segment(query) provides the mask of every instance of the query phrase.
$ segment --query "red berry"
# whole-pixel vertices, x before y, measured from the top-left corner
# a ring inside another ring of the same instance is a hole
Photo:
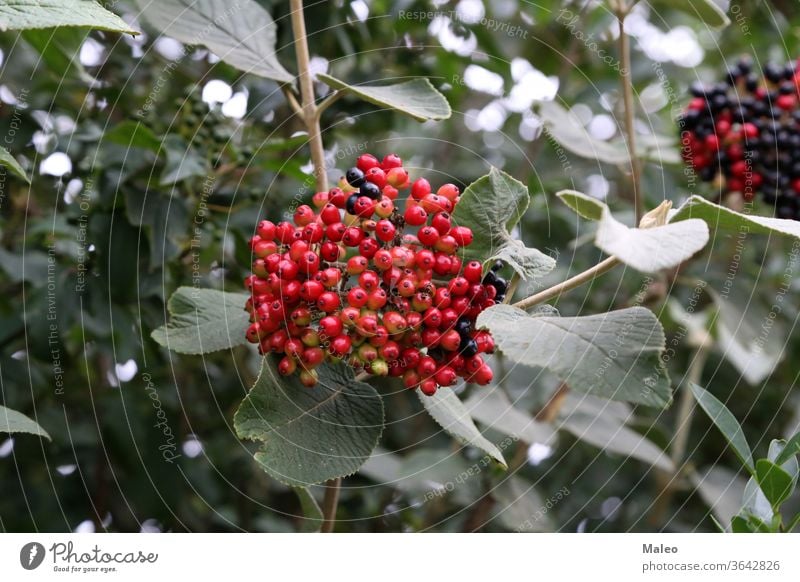
[[[431,220],[431,226],[435,228],[441,236],[442,235],[447,234],[451,229],[451,219],[449,213],[443,212],[439,212],[434,215]]]
[[[380,164],[379,160],[374,156],[370,154],[364,154],[359,156],[357,160],[356,165],[361,171],[366,173],[372,168],[378,167]]]
[[[316,243],[321,241],[324,235],[325,231],[324,227],[320,223],[314,222],[304,227],[302,231],[302,238],[311,243]]]
[[[476,261],[470,261],[464,267],[463,276],[471,283],[479,283],[482,279],[482,266],[480,262]]]
[[[381,165],[382,169],[386,171],[396,167],[402,167],[402,159],[395,154],[391,153],[386,155],[383,159]]]
[[[324,235],[330,242],[340,242],[346,229],[346,227],[343,223],[339,222],[327,226],[325,230]]]
[[[458,197],[460,193],[459,188],[455,185],[451,183],[448,183],[441,186],[437,191],[438,195],[445,198],[451,202],[455,202]]]
[[[412,226],[419,226],[423,224],[427,221],[427,212],[420,206],[411,206],[406,209],[404,214],[404,218],[406,223]]]
[[[377,222],[375,233],[376,237],[380,240],[384,242],[388,242],[394,239],[396,232],[396,228],[391,221],[386,219],[383,219]]]
[[[329,191],[328,200],[329,202],[338,208],[344,208],[346,203],[347,198],[347,194],[343,192],[340,188],[333,188]]]
[[[348,275],[357,275],[364,272],[367,268],[369,263],[367,258],[363,256],[359,255],[355,255],[348,260],[346,268]]]
[[[411,189],[411,194],[412,198],[416,200],[420,200],[427,195],[431,193],[431,187],[429,182],[424,178],[419,178],[413,182]]]
[[[364,237],[364,232],[360,228],[352,226],[354,227],[348,227],[345,231],[342,238],[342,242],[347,246],[351,247],[355,247],[359,245],[361,241]]]
[[[304,282],[301,286],[300,294],[302,299],[308,302],[315,302],[324,291],[323,285],[317,281],[309,280]]]
[[[483,364],[480,369],[472,375],[470,379],[475,383],[479,385],[487,385],[492,381],[493,377],[493,372],[491,368],[487,364]]]
[[[385,176],[386,182],[390,185],[396,188],[404,188],[409,179],[408,173],[403,167],[395,167],[388,171]]]
[[[285,355],[281,360],[278,365],[278,373],[285,376],[293,374],[296,370],[296,364],[295,360]]]
[[[460,345],[461,341],[461,337],[457,331],[453,329],[450,329],[442,334],[440,341],[440,345],[444,350],[452,352],[459,350]]]
[[[436,373],[434,377],[437,383],[441,386],[449,386],[453,385],[456,381],[457,377],[456,373],[451,366],[444,366],[439,369]]]
[[[341,217],[339,209],[334,205],[328,202],[320,212],[320,217],[322,221],[325,225],[333,224],[341,221]]]
[[[369,169],[365,171],[365,175],[367,180],[373,183],[382,189],[386,185],[387,181],[387,176],[385,172],[380,168],[376,166]]]
[[[259,222],[257,229],[257,233],[260,238],[266,241],[271,241],[275,238],[276,232],[276,226],[271,222],[267,220],[262,220],[264,221]]]
[[[338,317],[331,315],[321,318],[319,324],[320,332],[329,338],[332,338],[341,334],[343,330],[343,323]]]
[[[375,253],[373,258],[373,262],[376,268],[381,271],[385,271],[393,266],[393,261],[392,257],[391,252],[385,249],[380,249]]]
[[[301,205],[295,210],[293,218],[296,225],[301,226],[306,226],[314,220],[315,214],[313,210],[310,206],[306,205]]]
[[[378,310],[385,306],[388,298],[386,292],[381,288],[375,290],[369,294],[366,303],[368,308],[372,310]]]
[[[318,308],[326,313],[331,313],[337,310],[340,306],[340,302],[338,294],[330,291],[325,291],[318,297],[317,304]]]
[[[372,238],[367,237],[363,239],[359,245],[359,251],[361,255],[367,259],[372,259],[380,248],[380,246],[377,240]]]
[[[346,335],[339,335],[330,342],[330,352],[337,357],[344,357],[350,351],[352,344],[351,338]]]
[[[379,285],[379,279],[377,274],[373,271],[367,270],[360,275],[358,281],[360,286],[364,288],[365,290],[370,291],[375,288]]]
[[[425,395],[430,396],[434,395],[436,393],[437,387],[436,381],[433,379],[423,380],[420,384],[420,389]]]
[[[432,226],[425,226],[420,229],[417,235],[419,240],[423,245],[431,247],[435,246],[439,240],[440,236],[438,230]]]

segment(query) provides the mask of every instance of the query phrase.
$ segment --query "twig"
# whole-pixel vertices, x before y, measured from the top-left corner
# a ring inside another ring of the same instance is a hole
[[[708,348],[705,344],[696,349],[687,374],[687,384],[683,384],[674,431],[674,438],[671,450],[671,458],[676,470],[676,475],[681,472],[689,436],[694,407],[694,399],[688,384],[700,384],[702,380],[702,372],[708,356]]]
[[[343,96],[343,91],[334,91],[320,102],[317,106],[316,110],[317,118],[319,119],[324,111],[331,105]]]
[[[631,167],[631,183],[636,219],[636,223],[638,224],[644,211],[641,188],[641,168],[636,150],[635,119],[635,107],[633,93],[630,46],[630,40],[624,29],[624,21],[633,5],[626,6],[624,1],[620,0],[617,6],[616,14],[619,28],[619,48],[622,64],[621,82],[622,86],[626,135],[626,141]]]
[[[304,112],[302,107],[298,101],[294,91],[289,85],[282,85],[281,88],[289,104],[292,109],[300,118],[304,120]]]
[[[518,302],[513,304],[513,306],[521,309],[527,309],[536,305],[547,301],[565,292],[582,285],[605,273],[620,264],[622,264],[620,260],[613,256],[610,256],[599,263],[573,277]]]
[[[341,484],[341,477],[327,481],[325,484],[325,490],[322,509],[323,513],[323,524],[321,528],[321,533],[329,533],[333,532],[335,521]]]
[[[322,141],[319,119],[315,102],[313,83],[310,71],[310,58],[305,25],[302,0],[291,0],[291,18],[299,76],[299,81],[302,103],[302,116],[309,135],[309,142],[316,181],[317,191],[327,191],[327,180],[324,156],[324,149]]]

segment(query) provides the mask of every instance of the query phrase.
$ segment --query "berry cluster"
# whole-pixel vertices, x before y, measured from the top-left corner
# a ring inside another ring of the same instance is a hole
[[[694,84],[691,89],[693,97],[679,121],[682,132],[682,153],[685,161],[693,167],[702,180],[715,183],[723,192],[738,192],[749,202],[759,192],[763,200],[776,208],[777,215],[782,218],[800,219],[800,103],[798,99],[798,88],[800,84],[800,67],[795,61],[784,66],[766,65],[761,79],[754,71],[751,60],[741,58],[728,72],[727,81],[709,86]]]
[[[459,200],[459,187],[448,183],[434,191],[424,177],[411,182],[399,156],[389,154],[380,161],[370,154],[359,156],[356,166],[348,170],[338,186],[313,196],[313,207],[304,204],[295,210],[292,223],[261,221],[251,242],[254,258],[251,275],[244,281],[251,294],[246,306],[252,322],[246,334],[249,341],[259,344],[260,353],[284,354],[278,365],[279,374],[288,375],[297,371],[304,386],[315,386],[318,376],[315,368],[325,360],[344,361],[354,368],[375,375],[401,376],[406,386],[430,395],[440,386],[454,385],[458,376],[478,384],[489,384],[494,374],[479,354],[493,352],[495,343],[488,332],[474,329],[478,313],[504,299],[508,283],[496,274],[502,264],[496,265],[484,275],[480,261],[461,262],[457,250],[470,244],[474,235],[468,227],[452,224],[451,212]],[[402,190],[411,189],[402,214],[395,203]]]

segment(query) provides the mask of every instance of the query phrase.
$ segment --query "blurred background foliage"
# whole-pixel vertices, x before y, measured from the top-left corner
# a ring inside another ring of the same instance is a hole
[[[248,241],[260,216],[277,220],[297,196],[308,202],[308,149],[282,93],[273,81],[239,73],[204,50],[159,36],[137,20],[134,5],[121,0],[112,9],[144,34],[135,38],[76,29],[0,33],[0,132],[4,145],[33,177],[30,187],[6,171],[0,177],[0,403],[37,419],[53,439],[0,434],[0,529],[6,531],[296,531],[301,504],[291,490],[267,478],[232,431],[232,414],[254,379],[258,356],[246,347],[201,358],[170,354],[152,342],[148,334],[166,321],[165,300],[180,284],[238,290],[250,267]],[[519,229],[524,242],[558,257],[558,267],[544,283],[554,283],[595,263],[601,256],[591,244],[592,225],[578,219],[552,195],[569,187],[606,199],[619,216],[634,221],[625,168],[573,155],[543,131],[538,103],[552,99],[579,117],[594,140],[620,140],[622,125],[619,74],[573,33],[580,30],[616,59],[616,22],[602,2],[340,0],[308,3],[306,17],[314,66],[353,83],[426,76],[448,97],[454,112],[450,121],[420,123],[351,98],[340,100],[322,119],[332,179],[341,175],[361,146],[379,155],[394,150],[413,168],[440,182],[468,184],[494,164],[528,184],[534,200]],[[502,391],[521,413],[557,433],[544,443],[541,434],[514,440],[494,430],[486,433],[512,461],[509,473],[481,465],[477,451],[458,448],[406,393],[386,396],[387,424],[378,456],[342,487],[339,531],[712,530],[711,506],[722,519],[736,511],[744,481],[734,457],[705,417],[695,416],[687,449],[690,469],[666,496],[656,450],[637,448],[641,436],[666,449],[675,433],[676,406],[662,412],[616,404],[576,404],[548,374],[507,368]],[[737,416],[757,453],[763,456],[770,439],[792,434],[800,422],[800,401],[794,386],[798,373],[797,279],[791,270],[789,291],[761,350],[754,348],[791,260],[792,241],[754,236],[722,236],[680,270],[646,279],[631,270],[618,270],[561,298],[556,305],[563,315],[589,314],[640,303],[658,312],[667,330],[673,383],[681,384],[699,334],[714,343],[701,381]],[[746,0],[731,6],[729,27],[714,30],[661,2],[641,2],[629,18],[639,133],[662,146],[664,161],[644,165],[646,206],[693,195],[716,196],[709,185],[691,182],[678,162],[675,117],[687,101],[690,82],[723,80],[727,64],[740,55],[783,62],[797,57],[800,12],[795,1]],[[261,1],[278,23],[280,62],[295,73],[288,2]]]

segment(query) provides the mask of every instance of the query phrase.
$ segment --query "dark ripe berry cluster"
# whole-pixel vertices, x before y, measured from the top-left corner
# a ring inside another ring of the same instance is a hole
[[[692,99],[679,121],[682,132],[682,153],[685,161],[693,167],[702,180],[712,182],[724,192],[738,192],[749,202],[759,193],[765,202],[775,207],[777,215],[782,218],[800,219],[800,108],[798,104],[798,85],[800,81],[800,70],[796,61],[780,67],[770,64],[763,69],[763,77],[756,74],[750,59],[740,59],[728,72],[727,81],[709,86],[698,84],[692,86]]]
[[[497,265],[484,276],[480,261],[462,262],[456,251],[471,244],[474,236],[470,228],[453,224],[451,214],[459,199],[459,188],[445,183],[434,192],[425,178],[411,182],[399,156],[391,154],[380,160],[366,153],[358,158],[356,167],[349,169],[337,188],[313,195],[313,207],[304,204],[295,210],[292,223],[261,221],[251,242],[254,259],[251,276],[244,281],[251,294],[246,306],[252,322],[246,334],[249,341],[259,344],[260,353],[283,354],[277,368],[283,376],[298,372],[303,385],[314,386],[318,378],[316,367],[324,361],[345,361],[354,368],[371,374],[402,377],[405,385],[431,395],[441,386],[452,386],[460,377],[477,384],[489,384],[494,374],[479,354],[493,352],[495,343],[488,332],[475,329],[476,316],[505,296],[507,283],[496,274]],[[410,189],[403,213],[394,205],[400,192]]]

